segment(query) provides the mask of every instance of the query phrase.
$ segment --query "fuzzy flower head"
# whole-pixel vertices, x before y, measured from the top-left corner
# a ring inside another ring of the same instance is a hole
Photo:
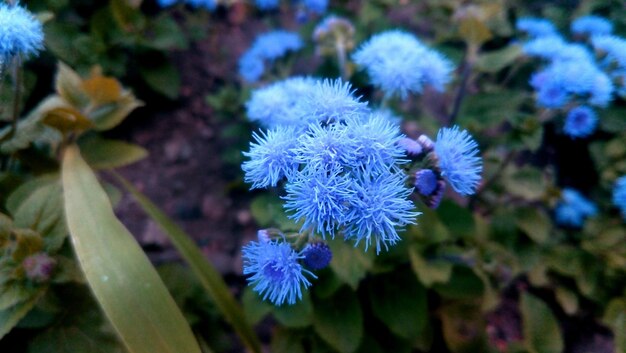
[[[276,186],[281,179],[291,176],[298,167],[293,150],[296,145],[296,133],[294,129],[286,127],[280,127],[263,132],[253,134],[253,138],[255,142],[251,143],[250,151],[243,154],[251,160],[244,161],[242,168],[245,173],[245,181],[252,184],[252,188],[263,188],[271,186]]]
[[[252,241],[243,247],[244,275],[251,275],[248,279],[249,285],[254,286],[253,290],[263,296],[263,300],[269,299],[274,304],[279,306],[286,302],[291,305],[302,298],[302,287],[308,288],[311,284],[305,275],[309,275],[316,278],[310,271],[303,269],[298,260],[303,259],[301,254],[295,252],[288,243],[275,241],[259,242]]]
[[[453,69],[452,63],[440,54],[426,47],[413,35],[402,31],[392,30],[375,35],[360,47],[353,57],[356,63],[366,69],[373,84],[382,89],[387,96],[398,95],[403,99],[407,97],[409,93],[422,93],[424,86],[431,86],[437,90],[442,91],[444,87],[450,80],[450,76]]]
[[[35,18],[33,14],[20,5],[10,5],[3,2],[0,5],[0,60],[5,61],[16,55],[27,57],[37,55],[39,51],[43,48],[43,42],[44,36],[41,22]]]
[[[243,54],[239,61],[239,73],[247,82],[254,82],[260,78],[264,69],[263,62],[267,61],[271,62],[279,58],[284,56],[290,52],[298,51],[304,46],[302,41],[297,33],[281,30],[277,30],[259,35],[255,40],[251,48]]]
[[[398,125],[392,122],[386,117],[380,114],[371,114],[367,120],[351,119],[346,123],[347,129],[347,140],[354,141],[355,151],[355,158],[353,167],[368,168],[380,172],[388,171],[390,168],[404,163],[405,151],[399,143],[402,136]]]
[[[530,37],[541,37],[559,35],[554,25],[551,21],[545,19],[529,17],[525,17],[517,20],[516,25],[516,30],[527,33]]]
[[[482,160],[479,155],[478,144],[466,130],[460,130],[458,126],[450,128],[443,128],[439,130],[434,148],[439,164],[441,174],[459,194],[467,196],[475,193],[477,187],[481,179],[482,167]]]
[[[255,0],[254,2],[257,8],[261,10],[273,10],[278,8],[280,3],[280,0]]]
[[[363,240],[367,249],[371,244],[375,245],[378,254],[383,246],[386,249],[400,240],[396,228],[415,223],[415,219],[421,213],[413,211],[414,205],[408,198],[413,191],[406,186],[406,174],[389,172],[383,173],[371,173],[367,170],[353,181],[352,187],[356,192],[356,197],[350,198],[349,222],[345,223],[345,239],[354,239],[357,245]]]
[[[594,203],[586,198],[575,189],[565,188],[562,192],[562,197],[555,210],[555,219],[558,224],[575,228],[579,228],[583,225],[585,218],[596,215],[598,211]]]
[[[626,220],[626,176],[621,176],[623,177],[618,178],[615,184],[613,191],[613,204],[620,209],[621,214],[623,219]]]
[[[597,35],[592,37],[592,46],[602,59],[603,65],[607,67],[614,66],[621,68],[626,68],[626,39],[617,36],[609,35]]]
[[[571,31],[573,34],[580,35],[592,36],[597,35],[606,35],[611,34],[613,30],[613,26],[611,22],[605,18],[598,16],[591,15],[578,18],[571,23]]]
[[[564,132],[569,136],[573,138],[581,138],[589,136],[595,131],[598,120],[595,112],[590,108],[586,106],[579,106],[569,111],[566,118],[564,126]]]
[[[344,82],[340,79],[332,80],[326,79],[317,82],[314,88],[310,90],[300,98],[302,101],[302,114],[311,117],[307,120],[329,123],[344,120],[351,117],[359,116],[370,111],[366,103],[359,100],[360,97],[355,97],[354,92],[349,82]]]

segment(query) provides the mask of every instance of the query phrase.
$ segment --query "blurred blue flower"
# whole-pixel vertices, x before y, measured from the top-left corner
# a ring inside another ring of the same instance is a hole
[[[610,34],[613,30],[613,26],[611,22],[605,18],[598,16],[593,15],[589,15],[578,18],[572,22],[570,27],[572,33],[576,34],[593,36],[594,35],[606,35]]]
[[[253,290],[263,296],[263,300],[268,299],[276,305],[282,305],[283,303],[294,304],[296,300],[302,298],[302,288],[307,289],[311,284],[305,275],[317,278],[314,274],[302,267],[298,261],[302,259],[302,255],[295,252],[288,243],[275,241],[259,242],[252,241],[243,247],[243,275],[252,275],[247,278],[249,285],[253,286]]]
[[[396,228],[415,223],[415,219],[421,213],[413,211],[415,205],[408,198],[413,191],[406,186],[406,175],[402,173],[385,172],[381,173],[366,170],[353,180],[352,188],[356,191],[356,196],[349,199],[350,203],[348,217],[349,221],[345,225],[344,239],[354,239],[357,246],[363,240],[366,249],[374,243],[378,254],[383,246],[386,250],[389,245],[394,245],[400,238]]]
[[[389,171],[390,167],[394,167],[405,162],[405,153],[402,147],[398,143],[402,136],[398,124],[391,122],[384,115],[376,114],[371,114],[368,119],[364,120],[358,119],[351,119],[346,122],[347,140],[354,141],[354,160],[355,164],[350,167],[368,168],[378,172],[384,172]]]
[[[246,82],[255,82],[259,80],[262,76],[264,72],[265,68],[263,60],[253,52],[248,51],[242,55],[239,61],[239,73]]]
[[[424,196],[429,196],[436,190],[438,185],[438,181],[435,173],[430,169],[421,169],[415,173],[415,187],[420,194]]]
[[[613,201],[614,205],[620,209],[623,219],[626,220],[626,176],[623,176],[617,179],[613,191]]]
[[[253,91],[250,100],[246,103],[247,115],[250,121],[255,121],[266,127],[287,126],[293,126],[302,129],[306,128],[310,122],[315,121],[316,117],[311,115],[308,108],[304,107],[306,99],[317,89],[318,80],[308,77],[294,77],[281,81],[279,81],[262,88]]]
[[[582,226],[586,218],[597,214],[598,210],[594,203],[586,198],[575,189],[568,188],[564,188],[561,196],[561,200],[557,205],[555,211],[555,220],[560,225],[578,228]]]
[[[293,151],[296,146],[297,140],[297,135],[293,128],[279,126],[266,132],[254,133],[253,136],[254,142],[251,142],[250,152],[243,152],[244,156],[251,158],[242,164],[242,168],[245,173],[245,182],[252,183],[252,189],[257,188],[264,188],[270,186],[276,186],[279,181],[286,177],[290,177],[293,173],[299,167]]]
[[[460,195],[470,195],[474,193],[481,179],[482,167],[482,160],[479,155],[478,144],[466,130],[460,130],[458,126],[450,128],[443,128],[439,130],[434,148],[439,164],[441,174]]]
[[[311,121],[330,122],[344,120],[356,116],[361,116],[365,113],[370,112],[366,102],[359,101],[360,96],[356,98],[349,82],[344,82],[340,79],[332,80],[326,79],[316,83],[314,89],[310,89],[301,98],[301,105],[302,115],[307,116],[307,121]]]
[[[560,36],[553,35],[551,36],[539,37],[529,41],[522,46],[523,50],[526,55],[539,58],[550,61],[565,61],[570,60],[579,62],[580,61],[594,62],[593,61],[592,55],[586,47],[580,44],[573,44],[565,42]]]
[[[305,7],[313,12],[318,14],[322,14],[326,12],[328,5],[328,0],[303,0],[303,3]]]
[[[179,1],[177,0],[157,0],[157,4],[162,8],[169,7],[173,5]]]
[[[285,188],[286,192],[284,208],[292,213],[289,217],[298,221],[303,221],[302,231],[313,231],[323,236],[329,235],[333,237],[337,228],[347,221],[348,206],[355,196],[355,192],[351,187],[352,181],[349,175],[342,173],[342,169],[338,164],[329,170],[317,170],[313,168],[306,168],[290,179]]]
[[[320,270],[328,266],[332,259],[332,252],[328,245],[324,242],[317,241],[309,244],[302,250],[303,261],[305,266],[313,270]]]
[[[626,68],[626,39],[617,36],[609,35],[592,36],[592,45],[602,59],[602,63],[606,68],[610,68],[613,66],[617,66],[620,68]]]
[[[366,69],[370,77],[372,84],[382,89],[387,96],[398,95],[403,99],[407,97],[409,93],[421,93],[425,85],[429,85],[441,92],[450,80],[450,76],[453,69],[452,63],[440,54],[426,47],[413,35],[399,30],[392,30],[375,35],[362,45],[353,56],[355,62]]]
[[[285,55],[291,51],[296,51],[302,48],[303,43],[297,33],[281,30],[277,30],[259,35],[255,40],[253,44],[241,57],[239,61],[239,73],[247,82],[255,82],[261,77],[264,69],[263,61],[273,61]]]
[[[522,32],[524,32],[533,37],[542,37],[546,36],[557,35],[558,33],[553,23],[546,19],[537,18],[529,17],[525,17],[517,20],[516,25],[516,29]]]
[[[573,138],[580,138],[589,136],[595,131],[598,120],[595,112],[590,108],[586,106],[580,106],[570,110],[566,117],[564,127],[564,132],[569,136]]]
[[[330,170],[338,167],[353,167],[356,163],[356,159],[357,145],[356,141],[347,134],[347,128],[345,124],[337,122],[324,126],[317,124],[311,124],[306,132],[299,139],[299,145],[295,151],[297,160],[302,164],[306,164],[308,168],[321,171]]]
[[[280,0],[254,0],[255,4],[259,9],[264,10],[271,10],[279,8]]]
[[[13,56],[18,55],[26,57],[36,55],[43,47],[43,42],[44,36],[41,22],[30,12],[20,5],[11,5],[1,2],[0,5],[0,61],[6,61]]]

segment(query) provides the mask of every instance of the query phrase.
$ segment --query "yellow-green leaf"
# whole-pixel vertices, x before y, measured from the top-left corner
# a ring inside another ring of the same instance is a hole
[[[82,88],[82,79],[77,73],[68,66],[62,62],[59,62],[55,83],[56,92],[67,102],[74,107],[81,109],[88,104],[89,98]]]
[[[80,149],[83,156],[87,163],[92,167],[98,169],[108,169],[121,167],[130,164],[134,163],[146,157],[148,153],[143,147],[125,142],[121,141],[111,140],[104,139],[94,135],[79,142]]]
[[[80,132],[92,127],[92,122],[80,112],[75,109],[70,107],[66,108],[60,107],[62,108],[56,108],[46,113],[43,117],[42,121],[44,124],[54,128],[64,133],[73,132]]]
[[[64,153],[62,168],[62,177],[64,192],[66,217],[75,251],[89,285],[103,310],[127,348],[132,353],[201,353],[200,349],[188,324],[152,265],[131,234],[114,215],[110,202],[94,174],[82,158],[76,146],[69,146]]]
[[[524,341],[526,348],[531,353],[560,353],[565,349],[558,322],[547,305],[539,299],[525,292],[521,297],[520,310],[522,314]]]
[[[6,335],[35,305],[39,299],[46,291],[46,287],[41,287],[27,300],[23,301],[16,305],[4,310],[0,310],[0,339]]]
[[[206,259],[200,250],[187,234],[164,213],[146,197],[142,194],[120,175],[112,173],[130,194],[131,193],[143,209],[164,231],[190,267],[225,318],[233,327],[243,342],[249,350],[256,353],[261,352],[260,342],[247,320],[243,310],[231,294],[227,286],[216,269]]]

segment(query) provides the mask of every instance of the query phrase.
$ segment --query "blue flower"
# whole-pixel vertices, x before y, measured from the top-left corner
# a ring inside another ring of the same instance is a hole
[[[434,148],[439,164],[441,174],[451,185],[456,191],[462,195],[470,195],[474,193],[481,179],[482,165],[482,160],[479,155],[478,144],[466,130],[460,130],[458,126],[450,128],[443,128],[439,130]]]
[[[561,225],[579,228],[583,225],[585,218],[596,215],[598,211],[595,205],[576,190],[570,188],[566,188],[562,190],[561,200],[557,205],[555,211],[555,219],[557,223]]]
[[[396,30],[392,30],[375,35],[362,45],[353,56],[355,62],[366,69],[370,77],[372,83],[382,89],[387,96],[398,95],[404,99],[410,93],[421,93],[425,85],[430,85],[441,92],[450,79],[450,75],[453,69],[451,62],[438,53],[426,47],[411,34]]]
[[[302,288],[307,289],[311,284],[305,275],[309,275],[316,278],[314,274],[304,268],[299,264],[298,260],[302,259],[302,255],[295,252],[288,243],[275,241],[259,242],[252,241],[243,247],[243,273],[250,276],[248,280],[249,285],[254,286],[253,290],[263,296],[263,300],[268,299],[276,305],[282,305],[283,303],[294,304],[297,298],[302,299]]]
[[[323,126],[319,124],[310,124],[306,133],[299,138],[299,147],[296,149],[297,159],[300,163],[306,164],[308,168],[321,171],[346,166],[354,166],[356,162],[357,145],[356,141],[347,134],[347,128],[345,124],[337,122],[327,126]]]
[[[308,116],[308,121],[330,122],[344,120],[354,116],[369,112],[366,102],[359,101],[360,96],[356,98],[349,82],[344,82],[340,79],[332,80],[326,79],[317,83],[314,89],[308,90],[306,94],[302,97],[302,105],[301,107],[303,115]]]
[[[415,187],[420,194],[424,196],[429,196],[437,189],[438,185],[438,181],[435,173],[430,169],[421,169],[415,173]]]
[[[616,65],[621,68],[626,68],[626,40],[620,37],[609,35],[600,35],[592,37],[592,44],[594,48],[600,55],[603,59],[602,61],[604,66],[608,68],[613,65]]]
[[[367,120],[357,119],[350,119],[346,123],[347,140],[354,141],[354,164],[349,167],[368,168],[380,172],[384,172],[398,165],[407,162],[403,159],[405,156],[404,150],[398,143],[402,137],[398,124],[391,122],[388,118],[383,115],[377,114],[371,114]]]
[[[270,10],[277,9],[279,6],[280,1],[278,0],[255,0],[255,4],[259,9],[264,10]]]
[[[305,266],[313,270],[320,270],[328,266],[332,259],[332,251],[326,243],[319,241],[315,241],[317,242],[309,243],[302,251],[303,261]]]
[[[333,238],[337,228],[345,223],[349,204],[355,196],[355,192],[351,187],[352,181],[349,175],[343,174],[341,166],[335,165],[331,170],[316,170],[312,168],[306,168],[289,180],[285,187],[287,194],[284,198],[286,201],[283,208],[292,213],[289,217],[298,221],[304,220],[302,231],[313,231],[325,237],[329,233]]]
[[[7,61],[11,56],[20,55],[26,57],[36,55],[43,47],[43,42],[44,36],[41,22],[35,18],[33,14],[24,8],[18,5],[9,5],[2,2],[0,5],[0,61]]]
[[[292,51],[296,51],[302,48],[303,44],[298,34],[282,30],[278,30],[259,35],[255,40],[251,48],[242,55],[239,62],[239,73],[247,82],[255,82],[261,77],[264,69],[263,61],[273,61],[283,56]]]
[[[270,186],[276,186],[279,181],[286,177],[291,176],[298,166],[293,150],[296,146],[297,141],[295,132],[292,128],[284,127],[278,127],[266,132],[254,133],[253,138],[255,142],[250,143],[250,152],[244,152],[243,155],[251,159],[244,162],[242,168],[245,173],[245,181],[252,184],[252,189],[257,188],[264,188]]]
[[[378,173],[366,170],[353,180],[352,188],[356,190],[356,196],[349,199],[350,205],[348,220],[345,224],[344,236],[346,240],[354,239],[357,246],[363,240],[367,248],[374,243],[378,254],[383,246],[386,250],[389,245],[394,245],[400,238],[396,228],[415,223],[415,219],[421,213],[413,211],[414,205],[408,198],[413,191],[406,186],[406,174],[398,172],[394,173],[390,172]]]
[[[586,106],[579,106],[569,111],[566,118],[564,126],[564,132],[572,138],[586,137],[592,134],[596,128],[598,120],[594,111],[590,108]]]
[[[304,6],[313,12],[318,14],[322,14],[326,12],[328,5],[328,0],[303,0],[303,2]]]
[[[554,35],[551,36],[539,37],[527,42],[523,46],[524,53],[529,56],[541,58],[550,61],[567,61],[569,60],[578,62],[583,61],[592,62],[592,56],[588,49],[584,46],[579,44],[571,44],[564,41],[560,36]]]
[[[179,0],[157,0],[158,5],[162,8],[169,7],[175,4]]]
[[[246,104],[248,118],[252,121],[255,121],[266,127],[285,126],[292,126],[301,128],[305,128],[310,123],[317,119],[306,112],[311,108],[305,108],[304,106],[307,99],[317,87],[317,80],[307,77],[293,77],[282,81],[276,82],[268,86],[253,91],[250,99]]]
[[[186,3],[194,7],[199,8],[204,8],[207,10],[212,11],[216,9],[217,4],[215,0],[185,0]]]
[[[239,61],[239,73],[243,78],[247,82],[255,82],[259,80],[262,76],[264,72],[265,68],[263,60],[253,52],[249,51],[242,55]]]
[[[617,179],[613,191],[613,201],[614,205],[620,209],[623,219],[626,220],[626,176],[623,176]]]
[[[516,25],[516,29],[522,32],[524,32],[533,37],[541,37],[548,36],[557,35],[558,33],[554,25],[551,21],[544,19],[529,17],[517,19]]]
[[[595,35],[606,35],[610,34],[613,30],[613,26],[611,22],[605,18],[598,16],[590,15],[578,18],[571,23],[571,32],[575,34],[592,36]]]

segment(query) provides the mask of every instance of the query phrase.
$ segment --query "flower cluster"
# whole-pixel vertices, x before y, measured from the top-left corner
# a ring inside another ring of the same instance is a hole
[[[597,208],[594,203],[586,198],[575,189],[566,188],[562,190],[561,200],[557,205],[555,211],[555,219],[558,224],[571,227],[577,228],[581,228],[586,218],[596,215],[598,212]]]
[[[214,11],[217,6],[217,0],[184,0],[184,4],[185,3],[195,8],[203,8],[209,11]],[[163,8],[172,6],[180,0],[157,0],[157,3]]]
[[[0,62],[6,62],[12,57],[17,55],[26,57],[36,55],[43,47],[43,40],[44,36],[41,22],[39,22],[31,12],[19,5],[12,5],[2,2],[0,5],[0,31]]]
[[[381,89],[388,96],[398,95],[403,99],[407,97],[409,93],[421,93],[425,86],[430,86],[439,91],[443,91],[445,86],[450,80],[450,76],[453,69],[452,63],[441,54],[425,46],[412,34],[397,30],[392,30],[375,35],[362,45],[353,56],[355,62],[366,69],[373,84]]]
[[[247,82],[254,82],[259,80],[265,71],[265,62],[272,62],[279,58],[284,56],[288,53],[301,49],[303,45],[302,41],[297,33],[281,30],[276,30],[258,36],[253,44],[241,57],[239,61],[239,73]]]
[[[612,35],[613,26],[609,21],[601,17],[591,15],[578,18],[571,23],[571,31],[574,37],[580,41],[576,43],[567,42],[549,21],[542,19],[526,18],[518,20],[517,29],[529,34],[533,38],[524,44],[523,48],[526,55],[546,60],[547,65],[531,77],[530,84],[536,92],[537,105],[562,113],[565,118],[563,132],[573,138],[589,137],[594,132],[597,125],[597,118],[594,109],[607,107],[615,94],[625,95],[624,78],[626,78],[626,40]]]

